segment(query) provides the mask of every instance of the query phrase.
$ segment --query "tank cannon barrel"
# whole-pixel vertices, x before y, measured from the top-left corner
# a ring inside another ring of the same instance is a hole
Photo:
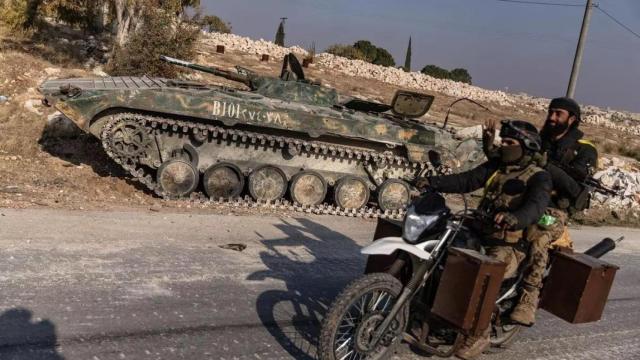
[[[245,75],[234,73],[230,71],[208,66],[201,65],[183,60],[161,55],[160,59],[168,63],[196,70],[222,77],[233,81],[240,82],[248,86],[251,86],[251,80]]]

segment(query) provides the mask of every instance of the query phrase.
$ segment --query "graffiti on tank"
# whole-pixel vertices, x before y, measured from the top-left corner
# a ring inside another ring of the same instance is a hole
[[[212,115],[215,117],[224,117],[244,120],[247,121],[252,121],[269,124],[274,124],[282,126],[286,126],[286,122],[283,116],[279,112],[275,112],[258,110],[250,110],[245,108],[242,104],[222,101],[213,100],[213,110]]]

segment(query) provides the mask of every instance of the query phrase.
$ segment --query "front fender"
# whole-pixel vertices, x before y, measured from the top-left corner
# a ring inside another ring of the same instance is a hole
[[[431,254],[418,246],[406,243],[401,237],[385,237],[375,241],[371,244],[361,249],[361,253],[367,255],[390,255],[399,250],[405,251],[422,259],[427,260],[431,260]]]

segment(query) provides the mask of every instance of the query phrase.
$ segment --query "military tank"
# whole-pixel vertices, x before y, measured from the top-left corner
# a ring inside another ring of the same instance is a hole
[[[434,125],[426,125],[416,120],[428,111],[434,98],[428,95],[406,91],[397,91],[390,105],[339,95],[336,91],[306,78],[302,68],[293,53],[284,57],[281,77],[261,76],[243,67],[237,67],[235,72],[162,56],[164,61],[226,78],[244,84],[248,90],[181,80],[147,77],[72,78],[45,81],[39,88],[45,105],[54,106],[83,130],[99,138],[107,154],[157,195],[167,198],[195,198],[199,193],[215,201],[230,199],[266,203],[285,202],[315,212],[362,214],[399,213],[410,201],[410,182],[422,173],[453,162],[475,162],[480,148],[456,140],[450,132]]]

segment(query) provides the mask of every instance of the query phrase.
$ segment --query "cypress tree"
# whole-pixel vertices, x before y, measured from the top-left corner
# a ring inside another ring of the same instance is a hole
[[[411,70],[411,36],[409,39],[408,47],[406,53],[405,61],[404,65],[404,69],[406,72],[410,72]]]
[[[282,19],[277,30],[277,32],[275,38],[275,44],[284,47],[285,32],[284,31],[284,23],[286,18],[280,18]]]

